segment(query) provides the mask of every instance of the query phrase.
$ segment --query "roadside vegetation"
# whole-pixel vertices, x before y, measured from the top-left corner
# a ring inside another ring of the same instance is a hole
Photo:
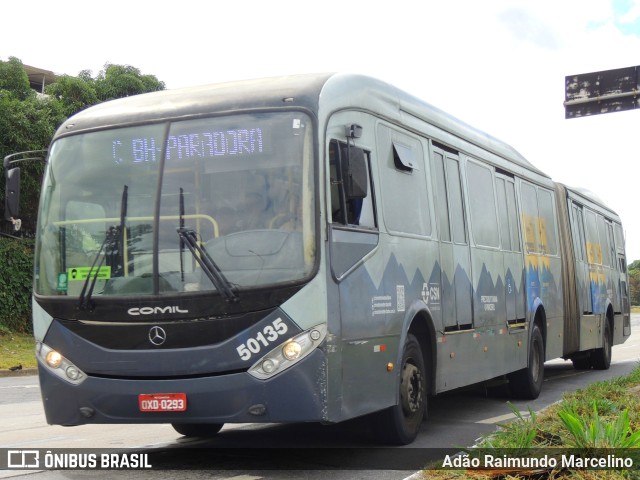
[[[11,369],[19,369],[36,368],[35,350],[35,340],[31,334],[23,333],[15,333],[2,328],[0,324],[0,371],[5,371]]]
[[[575,479],[586,480],[640,480],[640,364],[632,373],[627,376],[592,384],[585,388],[565,395],[562,401],[539,413],[530,410],[524,413],[520,412],[511,404],[507,404],[515,416],[514,420],[499,427],[498,431],[481,439],[473,449],[462,449],[465,458],[472,459],[482,449],[498,458],[504,455],[508,458],[533,456],[554,457],[558,460],[555,468],[485,468],[438,469],[442,463],[422,472],[422,478],[440,480],[514,480],[518,479],[555,480]],[[599,455],[611,454],[633,459],[633,469],[584,469],[562,466],[561,454],[570,455],[582,455],[588,459]]]

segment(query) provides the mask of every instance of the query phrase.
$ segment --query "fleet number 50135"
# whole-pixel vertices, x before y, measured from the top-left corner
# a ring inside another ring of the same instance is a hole
[[[241,360],[249,360],[254,354],[258,354],[262,349],[267,347],[277,340],[278,338],[287,333],[288,329],[287,325],[283,322],[281,318],[278,318],[270,324],[265,326],[261,331],[257,333],[255,337],[250,338],[244,343],[236,348]]]

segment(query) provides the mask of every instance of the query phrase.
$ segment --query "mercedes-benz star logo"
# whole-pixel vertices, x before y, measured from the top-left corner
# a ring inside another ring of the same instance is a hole
[[[151,343],[157,346],[159,346],[165,343],[167,337],[166,333],[164,329],[158,326],[153,326],[149,332],[148,337]]]

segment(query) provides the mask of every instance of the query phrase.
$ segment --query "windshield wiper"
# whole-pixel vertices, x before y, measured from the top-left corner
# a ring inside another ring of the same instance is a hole
[[[121,207],[120,222],[115,244],[113,244],[114,250],[110,252],[113,257],[111,263],[115,271],[116,272],[112,272],[112,276],[124,276],[125,267],[124,263],[125,261],[124,254],[126,231],[126,221],[128,206],[128,186],[124,184],[121,200]]]
[[[116,254],[117,258],[114,267],[113,275],[116,276],[124,271],[124,252],[120,249],[124,249],[124,232],[127,212],[128,200],[128,186],[124,185],[121,201],[121,206],[120,225],[109,227],[106,233],[102,244],[95,257],[92,265],[79,296],[78,309],[92,311],[95,305],[91,299],[100,270],[107,256],[112,257]],[[96,264],[104,250],[104,253],[96,269]]]
[[[95,305],[91,300],[91,297],[97,280],[99,272],[108,254],[107,252],[113,252],[115,249],[114,244],[117,244],[119,233],[119,226],[110,226],[106,233],[104,240],[95,257],[92,265],[88,273],[79,296],[78,308],[81,310],[87,310],[92,311]],[[101,255],[104,250],[105,254],[100,260]],[[99,258],[100,261],[96,268]]]
[[[185,226],[184,217],[185,213],[184,198],[184,191],[182,187],[180,188],[179,203],[179,228],[183,230]],[[184,284],[185,277],[184,272],[184,262],[183,258],[184,246],[184,241],[181,237],[179,248],[180,267],[181,275],[181,280]]]
[[[187,247],[204,272],[227,302],[232,303],[239,301],[239,298],[232,286],[206,250],[204,246],[199,244],[197,239],[197,235],[194,230],[181,227],[177,229],[179,237]]]

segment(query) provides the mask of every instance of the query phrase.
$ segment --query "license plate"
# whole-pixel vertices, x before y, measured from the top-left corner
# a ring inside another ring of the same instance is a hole
[[[187,405],[187,396],[183,393],[169,393],[165,394],[139,394],[139,408],[141,412],[175,412],[186,411]]]

